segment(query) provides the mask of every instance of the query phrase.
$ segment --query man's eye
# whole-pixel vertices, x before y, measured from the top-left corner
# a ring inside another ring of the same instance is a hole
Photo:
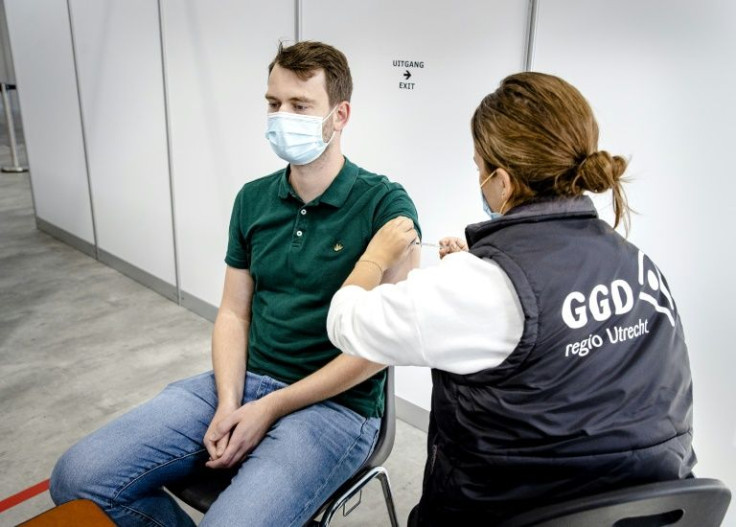
[[[294,106],[297,111],[305,111],[307,108],[307,106],[302,104],[298,104]]]
[[[274,102],[268,102],[268,108],[274,110],[278,109],[278,103]]]

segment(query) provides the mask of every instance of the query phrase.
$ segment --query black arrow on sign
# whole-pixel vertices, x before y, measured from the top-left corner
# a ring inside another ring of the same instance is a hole
[[[411,74],[407,69],[403,75],[407,81],[411,76]]]

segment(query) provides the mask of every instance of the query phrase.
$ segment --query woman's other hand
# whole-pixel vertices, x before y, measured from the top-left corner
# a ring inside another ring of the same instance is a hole
[[[466,241],[460,238],[454,237],[444,237],[439,242],[440,248],[439,253],[440,259],[447,255],[456,252],[464,251],[468,251],[468,247]]]

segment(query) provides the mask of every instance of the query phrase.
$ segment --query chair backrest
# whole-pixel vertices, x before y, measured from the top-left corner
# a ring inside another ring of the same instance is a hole
[[[396,427],[395,416],[395,397],[394,378],[395,374],[393,365],[386,368],[386,378],[384,390],[384,396],[385,402],[384,411],[381,422],[381,427],[377,441],[373,451],[361,468],[373,468],[381,465],[387,459],[391,452],[394,444]]]
[[[168,490],[190,506],[202,512],[206,512],[217,497],[230,483],[238,468],[227,470],[212,470],[203,467],[186,478],[171,484],[167,485]],[[395,438],[394,368],[388,366],[384,390],[385,406],[377,442],[372,453],[357,472],[361,473],[366,469],[380,466],[386,459],[392,450]],[[349,484],[349,480],[341,489]]]
[[[344,498],[353,494],[356,488],[362,488],[368,481],[365,476],[382,465],[391,453],[395,439],[396,422],[395,411],[394,367],[389,365],[386,369],[386,377],[384,387],[384,410],[378,437],[372,452],[359,469],[328,498],[315,513],[307,525],[316,525],[315,518],[325,514],[331,518],[330,510]],[[396,520],[393,502],[387,495],[384,487],[384,495],[390,504],[389,509],[389,515],[393,514],[393,525],[399,525]]]
[[[573,500],[533,510],[501,523],[501,527],[660,527],[666,526],[687,527],[719,527],[728,509],[731,496],[729,489],[718,479],[690,478],[679,480],[654,483],[627,488]]]

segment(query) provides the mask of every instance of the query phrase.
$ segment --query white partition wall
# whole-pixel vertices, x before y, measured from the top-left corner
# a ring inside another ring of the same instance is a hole
[[[4,0],[15,66],[18,94],[22,111],[26,147],[32,173],[34,203],[40,226],[59,235],[68,234],[77,239],[75,245],[91,253],[95,243],[88,185],[69,22],[65,0],[47,0],[31,2],[24,0]]]
[[[224,261],[230,212],[236,193],[245,182],[271,173],[285,165],[273,153],[264,137],[266,117],[265,96],[268,66],[275,55],[280,40],[294,41],[295,13],[293,0],[284,0],[254,3],[237,0],[196,0],[184,2],[163,0],[163,18],[169,92],[175,209],[180,273],[183,304],[206,314],[211,307],[204,306],[199,300],[213,306],[219,306],[225,267]]]
[[[348,57],[354,81],[353,114],[344,135],[344,151],[351,160],[371,171],[382,173],[403,184],[417,205],[425,241],[437,242],[444,235],[462,236],[466,224],[482,220],[483,213],[477,184],[469,122],[473,111],[484,95],[494,90],[500,79],[509,73],[523,69],[527,27],[528,3],[515,0],[432,1],[410,0],[399,2],[384,0],[346,3],[340,0],[303,0],[302,39],[322,40],[341,49]],[[424,409],[429,409],[431,383],[428,369],[398,368],[396,393],[400,397]],[[436,256],[428,251],[424,262],[436,262]]]
[[[157,2],[148,0],[105,1],[95,0],[71,0],[70,5],[88,155],[91,186],[100,256],[103,261],[110,260],[121,266],[142,271],[161,282],[157,289],[168,296],[175,296],[176,284],[162,73]]]
[[[736,395],[736,358],[730,333],[736,284],[733,271],[736,185],[730,160],[736,138],[736,68],[736,4],[719,0],[642,2],[638,0],[539,0],[534,69],[559,75],[576,85],[593,104],[601,130],[601,148],[631,157],[627,190],[631,205],[636,209],[630,239],[651,256],[667,276],[682,318],[693,370],[695,407],[695,447],[700,461],[696,469],[697,476],[722,478],[732,489],[736,488],[736,413],[732,410]],[[733,509],[725,525],[736,525]]]

